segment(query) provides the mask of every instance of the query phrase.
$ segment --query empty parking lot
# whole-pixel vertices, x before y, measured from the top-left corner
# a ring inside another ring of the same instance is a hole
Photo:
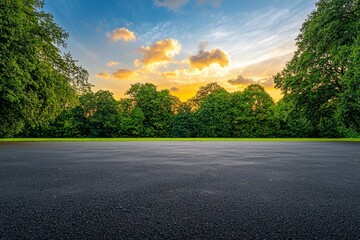
[[[0,143],[0,239],[80,239],[249,239],[360,239],[360,143],[280,142],[136,142],[70,143]]]

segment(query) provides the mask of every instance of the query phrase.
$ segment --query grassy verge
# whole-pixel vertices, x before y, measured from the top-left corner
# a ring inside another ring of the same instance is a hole
[[[360,142],[360,138],[1,138],[0,142],[128,142],[165,141],[228,141],[251,142]]]

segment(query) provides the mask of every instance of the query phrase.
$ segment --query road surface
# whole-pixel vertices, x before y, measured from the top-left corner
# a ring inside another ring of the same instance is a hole
[[[0,143],[0,239],[360,239],[360,143],[230,142],[126,142],[84,143]]]

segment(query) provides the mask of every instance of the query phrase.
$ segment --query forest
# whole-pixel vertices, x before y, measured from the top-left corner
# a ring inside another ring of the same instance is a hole
[[[0,8],[0,137],[205,137],[256,138],[289,137],[360,137],[360,0],[320,0],[314,10],[303,24],[296,40],[297,51],[281,72],[274,76],[275,87],[282,91],[284,97],[276,103],[260,84],[251,84],[242,91],[230,93],[215,82],[200,88],[194,97],[185,102],[181,101],[167,90],[159,90],[153,83],[133,84],[125,93],[126,97],[116,101],[111,91],[103,90],[93,92],[88,81],[88,73],[73,60],[70,53],[63,53],[61,49],[66,48],[67,33],[54,22],[51,15],[40,10],[45,2],[37,0],[15,1],[1,0]]]

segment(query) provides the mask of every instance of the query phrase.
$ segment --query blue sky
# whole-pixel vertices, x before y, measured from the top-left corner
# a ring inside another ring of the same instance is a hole
[[[281,69],[290,58],[295,49],[295,39],[303,22],[311,11],[315,9],[315,0],[149,0],[46,0],[44,10],[53,14],[55,21],[69,33],[68,50],[90,73],[90,80],[95,86],[94,90],[103,89],[111,90],[117,98],[122,97],[126,89],[136,82],[152,82],[160,88],[171,89],[172,93],[183,100],[194,95],[198,87],[215,81],[230,91],[241,90],[252,82],[262,83],[274,98],[279,98],[279,93],[272,87],[272,76]]]

